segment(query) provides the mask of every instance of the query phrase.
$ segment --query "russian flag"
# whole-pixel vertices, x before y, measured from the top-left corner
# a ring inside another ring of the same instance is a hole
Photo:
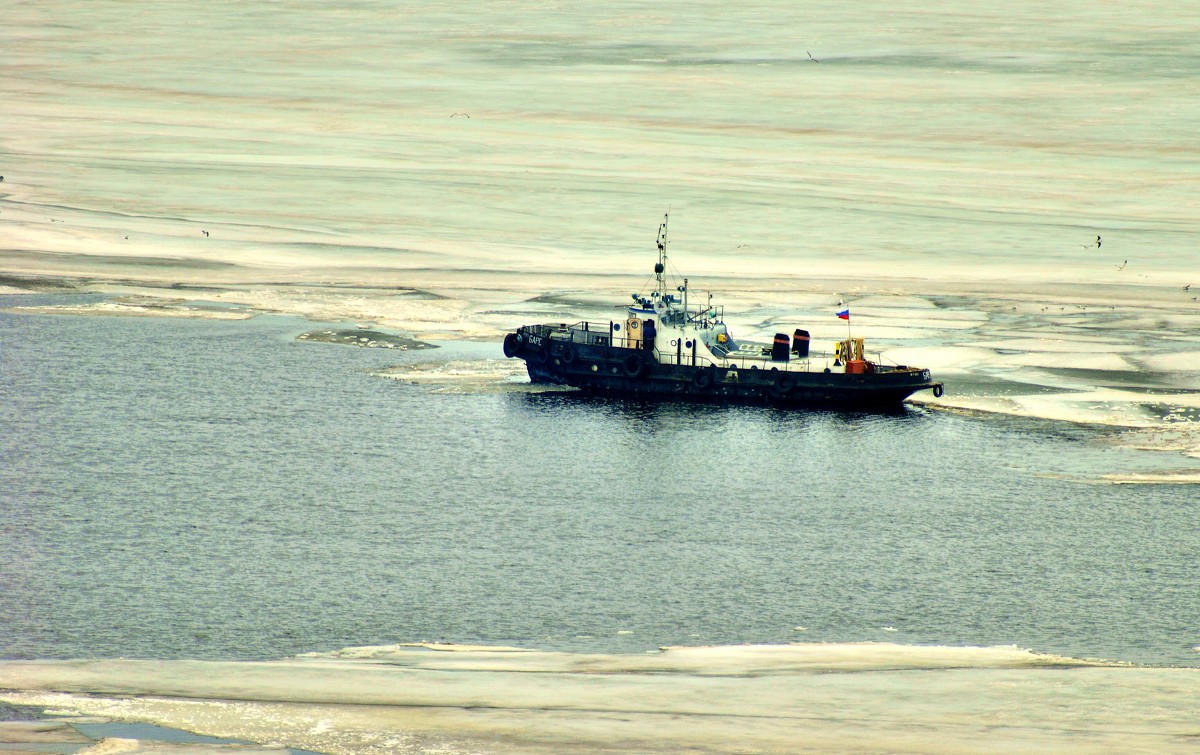
[[[836,316],[841,319],[849,321],[850,315],[849,309],[848,307],[841,310],[837,311]]]

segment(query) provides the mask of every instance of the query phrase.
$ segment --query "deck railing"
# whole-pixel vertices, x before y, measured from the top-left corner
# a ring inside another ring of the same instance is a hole
[[[694,366],[714,366],[726,368],[775,370],[791,372],[808,372],[834,367],[834,353],[821,351],[811,351],[806,359],[792,358],[786,361],[770,359],[770,350],[765,348],[761,356],[739,355],[735,352],[723,357],[713,359],[679,343],[672,346],[669,340],[662,344],[657,337],[653,355],[660,364]],[[546,325],[534,326],[535,332],[555,342],[623,348],[634,348],[643,342],[640,334],[635,339],[625,335],[623,324],[611,321],[607,323],[596,323],[582,321],[574,324],[561,323],[556,326]],[[882,364],[882,355],[875,353],[875,364]]]

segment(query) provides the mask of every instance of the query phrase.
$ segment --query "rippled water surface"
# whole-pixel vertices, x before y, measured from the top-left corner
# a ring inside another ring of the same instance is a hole
[[[922,644],[1009,644],[1078,656],[1196,666],[1200,604],[1196,599],[1195,490],[1184,485],[1109,485],[1095,482],[1106,471],[1136,469],[1147,457],[1109,444],[1105,431],[1023,420],[981,418],[909,408],[896,414],[790,413],[764,408],[637,404],[526,390],[442,392],[372,374],[380,368],[412,361],[502,358],[497,344],[457,344],[410,354],[295,341],[312,324],[275,316],[235,322],[0,314],[0,555],[0,657],[255,658],[370,644],[433,640],[619,652],[676,644],[878,640]]]

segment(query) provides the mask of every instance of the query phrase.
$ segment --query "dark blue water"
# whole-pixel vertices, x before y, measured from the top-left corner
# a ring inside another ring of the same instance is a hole
[[[1200,632],[1198,505],[1194,486],[1094,484],[1097,475],[1162,463],[1159,457],[1106,445],[1104,431],[1036,421],[979,418],[914,409],[891,415],[782,412],[766,408],[636,404],[522,390],[447,394],[371,374],[402,361],[500,356],[499,345],[464,344],[409,354],[295,341],[312,324],[271,316],[236,322],[0,314],[0,657],[266,658],[359,645],[438,640],[608,652],[644,650],[667,644],[877,640],[924,644],[1015,644],[1044,652],[1196,666]]]

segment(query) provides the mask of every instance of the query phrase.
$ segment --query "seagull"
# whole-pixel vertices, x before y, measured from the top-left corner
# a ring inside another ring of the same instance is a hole
[[[206,230],[202,230],[202,234],[206,237],[209,237],[209,232]]]
[[[1182,290],[1187,291],[1190,289],[1191,285],[1192,284],[1188,284],[1184,286]]]
[[[1116,268],[1119,271],[1123,271],[1125,268],[1129,260],[1125,260],[1121,265]]]
[[[470,118],[469,114],[463,113],[454,113],[449,117],[453,118],[458,117],[465,117],[469,119]]]
[[[1102,246],[1101,236],[1097,234],[1096,243],[1096,247],[1099,248]]]
[[[806,51],[806,54],[807,52],[809,58],[812,62],[819,63],[820,61],[812,56],[810,52]]]

